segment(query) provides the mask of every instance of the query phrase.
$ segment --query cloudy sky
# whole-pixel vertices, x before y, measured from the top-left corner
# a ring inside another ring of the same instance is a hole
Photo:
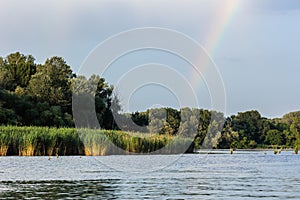
[[[0,3],[0,56],[4,57],[10,53],[18,51],[24,54],[32,54],[38,63],[43,63],[45,59],[55,55],[63,57],[72,68],[76,72],[92,50],[100,43],[111,36],[130,29],[146,27],[157,27],[166,28],[178,31],[192,38],[205,47],[216,65],[223,80],[226,93],[226,115],[234,114],[240,111],[256,109],[260,111],[263,116],[272,117],[278,117],[289,111],[300,110],[300,22],[300,0],[187,0],[183,1],[175,0],[154,0],[150,1],[134,0],[66,1],[68,0],[47,1],[29,0],[25,1],[3,0]],[[105,78],[113,84],[117,79],[116,75],[123,76],[120,67],[133,65],[153,62],[171,65],[184,65],[178,59],[164,53],[155,51],[145,51],[119,60]],[[134,100],[130,110],[142,110],[152,104],[176,107],[176,99],[161,95],[167,91],[155,86],[150,86],[135,92],[132,98]],[[205,87],[200,87],[199,92],[204,98],[202,107],[209,108],[209,95],[205,91]],[[150,100],[154,95],[146,96],[152,92],[160,95],[162,99]],[[144,101],[149,98],[149,102]]]

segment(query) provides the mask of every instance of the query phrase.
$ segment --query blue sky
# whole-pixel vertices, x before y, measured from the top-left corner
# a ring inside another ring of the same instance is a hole
[[[236,0],[191,0],[181,1],[177,0],[169,1],[163,0],[141,1],[136,0],[68,1],[30,1],[2,0],[0,4],[0,22],[1,26],[0,39],[0,56],[4,57],[11,52],[19,51],[25,54],[32,54],[36,59],[38,63],[43,63],[45,59],[55,55],[62,56],[72,68],[76,72],[84,60],[97,45],[110,36],[129,29],[145,27],[159,27],[177,30],[191,37],[204,46],[208,44],[209,38],[208,32],[222,8]],[[237,8],[229,20],[224,21],[225,28],[220,31],[217,43],[210,53],[219,70],[223,80],[226,91],[227,103],[226,115],[234,114],[240,111],[256,109],[260,111],[263,116],[272,117],[278,117],[290,111],[300,110],[300,75],[300,0],[239,0]],[[114,74],[122,74],[121,65],[126,66],[128,70],[131,64],[141,64],[153,61],[177,65],[184,64],[176,58],[157,52],[148,51],[119,61],[105,78],[114,85]],[[132,98],[139,103],[132,107],[132,111],[137,109],[141,110],[151,104],[160,104],[168,106],[176,106],[174,101],[163,101],[169,97],[164,95],[161,100],[154,100],[147,96],[148,92],[155,91],[161,94],[159,89],[149,85],[148,90],[141,90],[139,96],[136,92]],[[204,87],[200,87],[199,93],[204,95],[203,108],[209,108],[209,95]],[[143,99],[149,99],[149,102],[141,103]],[[220,14],[220,18],[225,17]]]

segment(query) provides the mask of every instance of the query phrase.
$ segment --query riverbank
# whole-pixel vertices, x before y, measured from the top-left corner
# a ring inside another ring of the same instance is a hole
[[[284,155],[290,154],[288,155],[296,154],[294,149],[291,148],[283,149],[280,151],[280,149],[262,149],[259,148],[255,149],[237,149],[233,151],[230,151],[230,149],[207,149],[195,150],[194,154],[252,154],[269,155],[273,155],[286,154]]]
[[[4,126],[0,126],[0,156],[57,156],[80,155],[93,156],[116,155],[140,153],[167,154],[188,152],[192,152],[194,150],[189,147],[193,140],[164,134],[147,134],[110,130],[86,129],[64,128],[32,127]]]

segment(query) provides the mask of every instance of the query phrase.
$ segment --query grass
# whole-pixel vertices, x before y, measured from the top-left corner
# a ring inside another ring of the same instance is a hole
[[[14,155],[25,156],[44,156],[67,155],[77,155],[98,156],[120,154],[145,153],[183,153],[190,145],[192,141],[191,139],[167,135],[152,134],[136,133],[112,130],[85,129],[65,128],[32,127],[31,127],[0,126],[0,156]]]

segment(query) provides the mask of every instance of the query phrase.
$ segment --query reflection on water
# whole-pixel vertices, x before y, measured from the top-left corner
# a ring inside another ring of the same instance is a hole
[[[14,182],[10,181],[6,182],[4,181],[0,184],[3,188],[0,194],[1,198],[9,198],[13,199],[32,198],[37,197],[45,199],[64,199],[69,198],[73,199],[78,198],[84,198],[96,196],[101,197],[105,199],[110,199],[116,197],[113,185],[114,181],[105,180],[93,181],[53,181],[18,181]]]
[[[118,160],[132,165],[136,164],[146,169],[150,166],[143,166],[146,160],[152,159],[160,161],[169,155],[163,155],[149,158],[147,155],[131,156],[81,157],[67,157],[51,158],[50,162],[46,157],[0,157],[0,198],[14,199],[19,198],[68,199],[85,198],[118,199],[234,199],[300,199],[300,155],[294,155],[290,152],[284,152],[280,155],[273,155],[271,151],[266,155],[262,152],[242,152],[231,155],[227,154],[200,154],[182,155],[177,161],[163,169],[144,173],[128,173],[115,171],[112,166],[103,165],[107,159],[114,160],[116,166]]]

